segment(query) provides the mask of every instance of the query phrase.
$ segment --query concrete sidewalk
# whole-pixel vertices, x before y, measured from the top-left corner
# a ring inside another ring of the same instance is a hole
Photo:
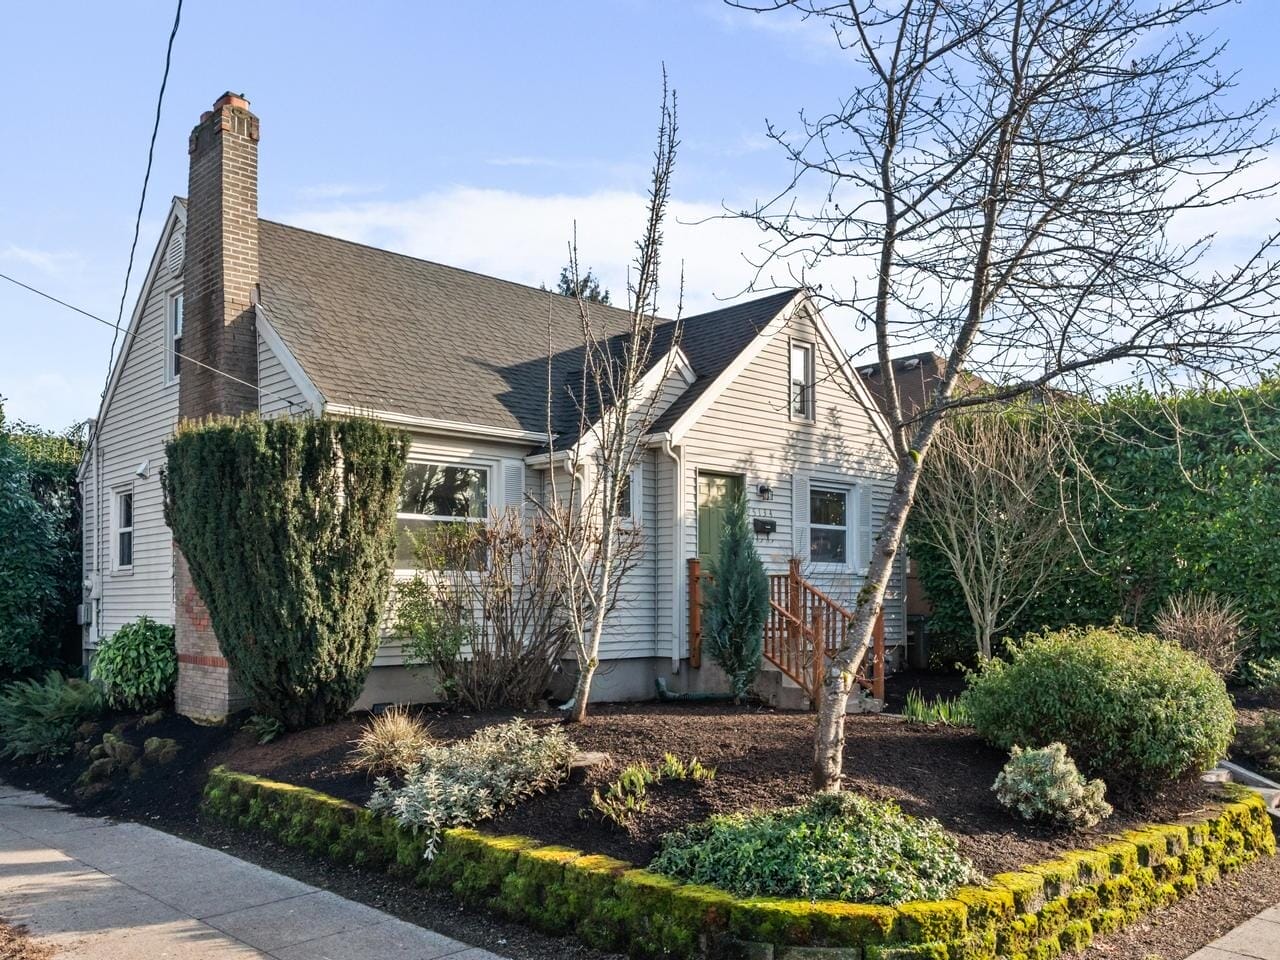
[[[1187,960],[1280,960],[1280,904],[1277,904],[1237,927],[1221,938],[1196,952]]]
[[[0,919],[26,926],[33,936],[56,947],[58,959],[94,960],[180,957],[184,960],[304,960],[438,960],[501,960],[494,954],[448,938],[258,866],[144,826],[76,816],[45,797],[0,784]]]

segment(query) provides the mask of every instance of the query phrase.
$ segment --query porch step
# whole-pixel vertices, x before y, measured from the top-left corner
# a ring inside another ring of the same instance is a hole
[[[768,661],[764,661],[756,679],[754,691],[765,703],[777,709],[800,711],[807,711],[812,708],[808,695],[797,683]],[[880,713],[884,706],[883,702],[872,697],[860,688],[850,697],[846,711],[848,714],[867,713]]]

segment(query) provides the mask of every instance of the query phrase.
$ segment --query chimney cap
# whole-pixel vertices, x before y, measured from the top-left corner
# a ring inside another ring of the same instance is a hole
[[[225,106],[229,106],[247,110],[249,109],[249,101],[241,94],[227,91],[216,100],[213,106],[214,112]]]

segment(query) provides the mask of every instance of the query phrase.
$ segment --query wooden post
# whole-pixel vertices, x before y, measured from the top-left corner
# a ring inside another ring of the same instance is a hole
[[[823,627],[823,614],[820,607],[815,607],[812,616],[813,676],[812,678],[811,705],[817,711],[823,684],[823,671],[825,664],[825,639]]]
[[[788,596],[787,601],[788,611],[793,619],[789,621],[789,638],[791,649],[796,652],[800,647],[802,642],[801,634],[804,623],[804,617],[800,601],[800,564],[798,558],[792,557],[789,562],[788,579]]]
[[[699,558],[688,558],[688,622],[690,667],[701,668],[701,571]]]
[[[872,696],[883,702],[885,698],[885,633],[883,608],[878,612],[873,631],[873,652],[874,660],[872,680]]]

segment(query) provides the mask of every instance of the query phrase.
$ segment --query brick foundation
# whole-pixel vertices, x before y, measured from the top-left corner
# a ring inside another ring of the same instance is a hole
[[[200,722],[219,722],[231,713],[248,705],[233,679],[212,627],[208,612],[193,584],[185,558],[178,551],[175,560],[175,573],[177,593],[176,618],[176,637],[179,663],[175,705],[180,713]]]

